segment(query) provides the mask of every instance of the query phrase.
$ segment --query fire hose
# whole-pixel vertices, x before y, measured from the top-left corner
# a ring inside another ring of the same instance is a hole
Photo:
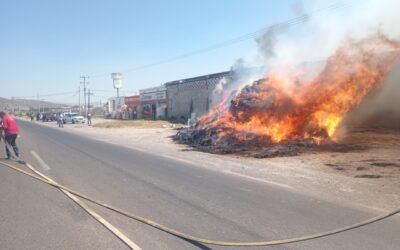
[[[168,227],[151,220],[129,212],[123,210],[73,190],[50,179],[38,175],[35,175],[1,160],[0,164],[37,180],[64,191],[66,191],[90,202],[98,205],[125,216],[170,234],[186,240],[203,244],[226,246],[246,247],[267,246],[280,245],[305,241],[326,237],[332,235],[341,233],[368,225],[393,216],[400,213],[400,208],[390,211],[386,213],[363,221],[339,228],[306,236],[296,237],[287,239],[267,241],[251,242],[230,242],[206,239],[190,235],[184,233]],[[13,161],[24,165],[28,166],[28,163],[20,158],[12,154]],[[7,148],[12,152],[7,142],[4,140]]]

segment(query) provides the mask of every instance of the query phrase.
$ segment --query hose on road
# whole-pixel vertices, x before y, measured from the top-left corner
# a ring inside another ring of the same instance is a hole
[[[141,250],[141,248],[134,242],[124,234],[116,227],[114,226],[84,203],[84,202],[78,199],[78,197],[67,191],[59,188],[59,190],[78,205],[86,212],[107,229],[127,246],[133,250]],[[25,166],[38,176],[50,182],[57,183],[47,176],[37,170],[31,165],[27,162],[22,160],[18,160],[16,161],[25,165]],[[14,159],[21,159],[15,156],[15,154],[10,151],[10,153]],[[7,149],[10,150],[10,146],[5,139]],[[1,136],[0,139],[1,141]]]
[[[400,213],[400,208],[394,210],[389,212],[358,223],[324,232],[310,235],[286,239],[278,240],[254,242],[231,242],[205,239],[180,232],[138,215],[128,212],[85,195],[73,190],[54,181],[50,181],[40,176],[35,175],[6,162],[0,160],[0,164],[28,176],[52,186],[71,193],[88,201],[125,216],[143,223],[165,232],[186,240],[196,242],[203,244],[226,246],[246,247],[267,246],[279,245],[311,240],[345,232],[377,222]],[[17,157],[15,157],[17,163],[27,165],[27,162]]]

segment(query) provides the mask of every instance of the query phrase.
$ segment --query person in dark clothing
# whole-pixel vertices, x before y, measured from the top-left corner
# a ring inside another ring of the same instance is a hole
[[[16,144],[16,140],[18,136],[19,130],[18,126],[15,120],[9,115],[8,115],[4,112],[0,112],[0,117],[2,121],[2,126],[1,124],[0,131],[4,131],[4,138],[7,144],[12,147],[16,156],[19,157],[19,150]],[[8,147],[6,145],[6,149],[7,159],[11,159],[11,152],[10,152]]]
[[[87,125],[90,126],[92,125],[92,114],[89,112],[87,115]]]

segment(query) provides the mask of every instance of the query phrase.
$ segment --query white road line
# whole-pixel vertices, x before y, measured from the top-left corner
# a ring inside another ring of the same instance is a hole
[[[255,177],[250,176],[235,172],[234,172],[230,170],[225,170],[224,173],[233,175],[249,179],[255,181],[265,183],[271,185],[277,186],[288,189],[293,189],[295,188],[289,185],[284,184],[272,181],[270,181],[262,179]]]
[[[48,171],[49,170],[51,169],[44,161],[36,152],[32,150],[31,153],[36,159],[43,168],[43,169]]]
[[[132,249],[136,250],[140,250],[141,248],[132,241],[120,231],[106,220],[90,208],[83,202],[74,195],[70,193],[67,191],[61,189],[61,191],[65,193],[68,197],[74,201],[93,217],[100,223],[102,224],[115,235],[119,238],[127,245]]]
[[[110,223],[102,217],[97,213],[95,212],[77,197],[69,192],[60,188],[61,191],[80,206],[89,214],[109,230],[116,236],[121,239],[124,243],[132,249],[135,250],[141,250],[141,248],[136,244]],[[38,171],[31,165],[27,163],[28,168],[29,168],[38,175],[47,180],[51,182],[56,183],[55,181]]]

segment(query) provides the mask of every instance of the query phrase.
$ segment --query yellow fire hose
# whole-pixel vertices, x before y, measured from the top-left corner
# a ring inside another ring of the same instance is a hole
[[[204,244],[224,246],[249,247],[279,245],[292,243],[311,240],[337,234],[371,224],[390,217],[400,213],[400,208],[394,210],[384,214],[369,219],[364,221],[328,231],[311,235],[279,240],[252,242],[230,242],[206,239],[186,234],[170,228],[148,219],[115,207],[80,193],[53,181],[50,181],[40,176],[35,175],[28,172],[1,160],[0,164],[28,176],[52,186],[68,192],[84,199],[88,201],[108,209],[125,216],[138,221],[170,234],[174,235],[183,239]],[[14,155],[13,156],[19,164],[27,165],[27,162]],[[6,147],[10,147],[5,140]]]

